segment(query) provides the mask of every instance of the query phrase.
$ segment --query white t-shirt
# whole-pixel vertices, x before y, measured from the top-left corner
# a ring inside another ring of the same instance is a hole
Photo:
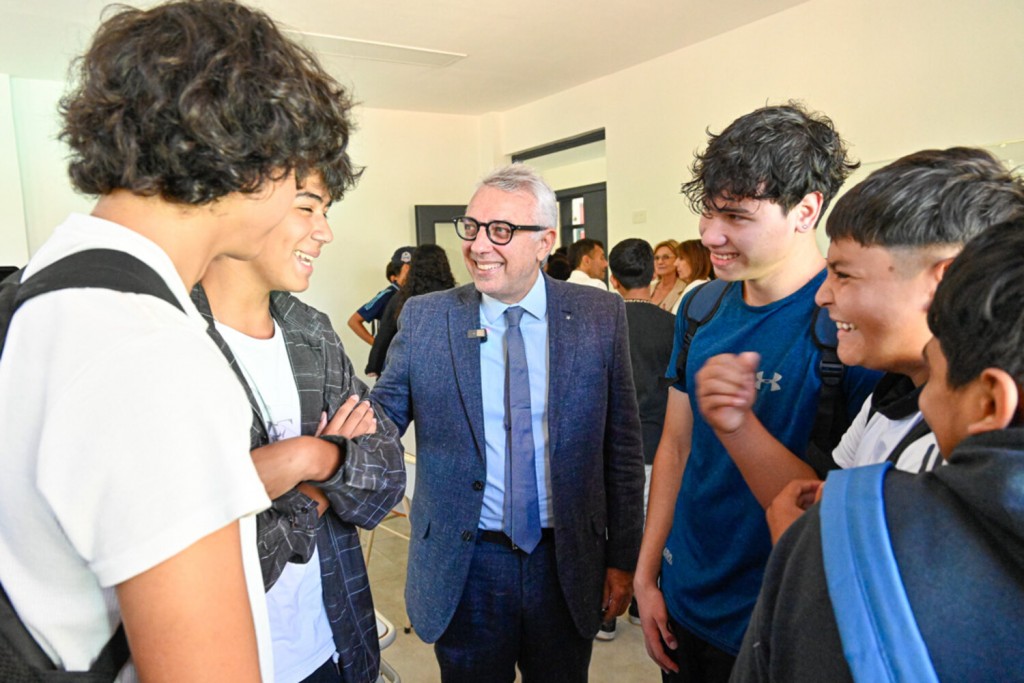
[[[275,683],[300,683],[333,656],[336,648],[324,602],[318,550],[314,549],[313,557],[305,564],[288,563],[271,589],[266,595],[274,653]],[[273,337],[269,339],[253,338],[218,322],[216,327],[231,349],[261,411],[271,442],[301,435],[301,412],[298,391],[282,333],[275,320]]]
[[[879,399],[878,393],[893,376],[887,375],[867,400],[833,452],[833,459],[838,466],[845,469],[885,462],[904,438],[922,422],[923,416],[916,408],[917,391],[910,395],[893,397],[889,394],[886,408],[872,408]],[[945,462],[941,456],[933,433],[928,429],[904,447],[894,464],[897,469],[908,472],[917,473],[927,471]]]
[[[72,252],[101,247],[125,251],[143,260],[163,277],[188,315],[156,298],[101,289],[73,289],[39,296],[26,303],[14,317],[0,364],[0,434],[4,435],[0,478],[0,578],[23,621],[50,656],[67,670],[87,670],[121,620],[114,587],[184,550],[198,540],[241,517],[243,559],[257,633],[263,678],[271,681],[272,663],[259,563],[255,545],[255,513],[270,504],[249,455],[250,411],[242,388],[205,330],[206,326],[167,255],[157,245],[131,230],[90,216],[71,215],[31,260],[25,276]],[[117,680],[136,680],[135,668],[129,662]]]
[[[571,272],[567,281],[571,283],[599,288],[607,291],[607,286],[602,280],[591,277],[587,274],[580,270],[576,269]]]

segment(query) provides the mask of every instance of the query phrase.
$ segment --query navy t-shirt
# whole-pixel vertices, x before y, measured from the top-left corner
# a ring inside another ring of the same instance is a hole
[[[698,410],[693,377],[710,357],[722,353],[759,352],[761,359],[757,374],[757,394],[753,410],[769,432],[793,453],[804,454],[817,411],[817,399],[821,384],[817,371],[820,352],[810,336],[815,294],[825,277],[825,270],[787,298],[762,306],[750,306],[742,299],[742,283],[731,283],[714,317],[698,329],[688,351],[685,379],[673,386],[688,394],[694,418],[691,449],[676,504],[673,525],[663,553],[661,586],[671,617],[703,639],[728,653],[737,653],[760,588],[771,544],[764,512],[732,460]],[[872,389],[878,374],[861,368],[848,368],[844,382],[851,419]],[[669,372],[673,375],[687,323],[682,313],[692,292],[681,303]]]
[[[368,322],[380,319],[387,305],[391,298],[400,288],[392,282],[389,286],[382,290],[372,299],[357,310],[357,313],[361,316],[363,320]]]

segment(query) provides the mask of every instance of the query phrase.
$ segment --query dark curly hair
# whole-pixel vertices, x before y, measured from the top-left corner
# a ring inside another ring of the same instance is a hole
[[[396,319],[400,314],[406,301],[413,296],[449,289],[456,285],[446,253],[442,247],[434,244],[425,244],[416,248],[413,253],[406,281],[397,294]]]
[[[952,262],[937,289],[928,313],[928,323],[947,359],[947,381],[952,388],[963,387],[979,376],[984,369],[992,367],[1002,369],[1012,376],[1019,386],[1024,387],[1024,308],[1020,305],[1024,297],[1024,217],[990,227],[968,242],[961,254]]]
[[[1024,183],[1010,172],[999,160],[983,149],[957,147],[944,150],[923,150],[904,157],[874,172],[842,196],[826,222],[826,233],[831,240],[851,239],[864,246],[901,247],[925,247],[935,245],[961,245],[989,226],[1011,220],[1024,214]]]
[[[352,126],[350,119],[351,100],[343,88],[322,69],[313,55],[284,37],[267,15],[229,0],[181,0],[142,10],[120,5],[100,26],[88,51],[76,61],[76,87],[60,101],[63,126],[60,136],[71,148],[69,172],[74,187],[86,194],[101,195],[120,189],[183,204],[203,205],[233,192],[249,193],[294,171],[300,183],[308,173],[318,170],[335,201],[356,183],[361,171],[353,166],[346,151]]]
[[[835,129],[831,120],[822,114],[809,112],[801,104],[792,101],[784,105],[766,106],[737,119],[717,136],[708,130],[709,143],[705,151],[697,154],[691,168],[693,179],[682,185],[682,190],[695,214],[707,214],[719,199],[766,199],[776,203],[787,213],[811,192],[820,191],[824,199],[819,216],[823,214],[847,177],[860,164],[849,160],[846,145]]]

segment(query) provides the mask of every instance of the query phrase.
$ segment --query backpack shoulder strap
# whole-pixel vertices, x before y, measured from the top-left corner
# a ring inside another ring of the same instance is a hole
[[[846,659],[855,681],[885,682],[910,680],[937,683],[938,679],[906,594],[893,551],[885,517],[883,494],[884,479],[891,463],[882,464],[830,472],[820,508],[822,550],[827,585]]]
[[[811,321],[811,338],[819,350],[818,373],[821,383],[817,404],[817,411],[810,435],[806,461],[823,477],[829,471],[836,468],[831,454],[850,424],[846,398],[843,388],[846,368],[837,355],[837,328],[824,309],[816,306]]]
[[[686,326],[676,364],[676,373],[677,381],[685,381],[688,352],[692,341],[699,327],[709,321],[716,313],[732,281],[715,279],[702,284],[695,288],[682,311],[682,317],[685,321]]]
[[[21,282],[24,268],[9,276],[0,285],[0,351],[3,347],[11,318],[20,306],[33,297],[50,292],[70,288],[101,288],[128,293],[147,294],[159,298],[184,312],[184,309],[162,278],[148,265],[127,253],[109,249],[92,249],[69,255],[43,268],[25,282]]]
[[[819,400],[819,409],[815,427],[816,435],[820,444],[826,440],[834,446],[839,441],[849,425],[843,388],[846,368],[837,355],[837,328],[824,309],[816,306],[812,322],[812,337],[820,352],[818,366],[819,374],[822,384],[822,397],[829,400]]]
[[[61,259],[40,270],[37,274],[20,285],[15,301],[17,306],[31,298],[47,292],[70,288],[101,288],[128,293],[149,294],[168,302],[184,312],[183,308],[161,277],[149,266],[135,257],[122,251],[107,249],[92,249],[75,253]]]

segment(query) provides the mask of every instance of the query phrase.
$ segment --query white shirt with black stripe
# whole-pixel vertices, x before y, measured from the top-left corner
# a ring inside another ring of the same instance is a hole
[[[922,387],[915,387],[907,376],[889,373],[881,379],[872,395],[865,401],[860,411],[834,451],[833,458],[837,466],[844,469],[892,461],[897,469],[913,473],[927,472],[943,462],[933,433],[924,421],[918,406],[918,396]]]

